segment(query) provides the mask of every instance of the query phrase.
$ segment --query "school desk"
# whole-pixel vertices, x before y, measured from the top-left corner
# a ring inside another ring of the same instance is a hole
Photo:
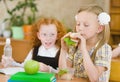
[[[108,82],[120,82],[120,57],[114,59],[112,59],[111,66],[110,79],[110,81]],[[57,82],[89,82],[85,79],[81,78],[74,78],[74,79],[69,81],[65,80],[57,80]],[[7,82],[7,81],[9,78],[9,76],[7,75],[0,74],[0,82]],[[2,68],[1,64],[0,67],[1,68]]]
[[[81,78],[75,78],[71,80],[63,80],[57,79],[57,82],[90,82],[88,80]],[[8,75],[0,74],[0,82],[7,82],[7,80],[11,77]],[[0,65],[0,68],[2,68],[2,65]]]

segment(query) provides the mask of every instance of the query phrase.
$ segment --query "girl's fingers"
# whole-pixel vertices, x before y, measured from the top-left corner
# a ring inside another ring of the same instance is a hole
[[[71,33],[70,36],[72,38],[77,38],[78,34],[79,33]]]
[[[47,65],[43,63],[40,63],[40,71],[47,72],[49,69]]]
[[[63,39],[70,36],[71,32],[68,33],[61,38]]]
[[[78,37],[82,35],[82,33],[80,32],[78,33],[72,33],[71,32],[70,37],[74,39],[80,38]]]
[[[68,33],[61,38],[61,48],[65,48],[63,49],[67,50],[67,47],[65,41],[64,43],[64,38],[69,37],[71,33],[70,31],[69,33]]]

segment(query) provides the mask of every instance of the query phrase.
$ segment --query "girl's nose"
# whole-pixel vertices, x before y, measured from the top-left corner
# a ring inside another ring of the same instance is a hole
[[[79,28],[79,30],[80,32],[83,28],[81,25]]]
[[[44,40],[49,41],[52,39],[50,37],[45,37],[47,38]]]
[[[48,35],[47,34],[46,39],[50,39],[51,37]]]
[[[47,35],[46,38],[46,40],[50,40],[54,37],[51,35]]]

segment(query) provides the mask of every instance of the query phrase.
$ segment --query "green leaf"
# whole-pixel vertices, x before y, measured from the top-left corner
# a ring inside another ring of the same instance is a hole
[[[68,73],[68,70],[66,69],[60,69],[58,73],[58,76],[62,76],[64,74]]]
[[[65,40],[64,41],[67,43],[69,40],[69,38],[67,37],[63,39]]]
[[[37,7],[37,3],[36,2],[35,4],[36,0],[19,0],[17,4],[16,2],[16,6],[12,8],[8,9],[10,8],[7,9],[6,7],[7,13],[8,13],[10,17],[9,17],[4,20],[9,22],[9,26],[13,25],[14,26],[22,26],[24,24],[32,24],[36,19],[36,12],[38,11]],[[27,14],[27,10],[30,10],[30,13]],[[15,0],[11,0],[9,1],[13,1]],[[10,6],[6,4],[8,7]],[[8,0],[4,0],[6,1]]]
[[[7,13],[11,15],[12,15],[12,12],[8,10],[7,9]]]
[[[76,42],[72,41],[69,37],[65,37],[67,38],[64,38],[64,40],[68,46],[75,46]]]

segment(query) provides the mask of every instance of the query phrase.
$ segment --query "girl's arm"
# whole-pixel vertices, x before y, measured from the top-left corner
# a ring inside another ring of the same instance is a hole
[[[62,48],[60,52],[59,63],[59,67],[60,69],[65,68],[67,68],[67,59],[66,58],[67,54],[66,56],[67,52],[63,49]]]
[[[1,63],[2,61],[2,64],[4,67],[15,66],[23,67],[24,66],[24,62],[31,59],[32,57],[32,50],[31,50],[23,63],[19,63],[15,61],[12,57],[8,58],[3,55],[2,58]],[[8,63],[9,63],[9,64],[8,65]]]
[[[116,47],[118,48],[113,49],[112,54],[112,58],[116,58],[116,57],[120,56],[120,46]]]
[[[106,70],[105,67],[97,66],[94,65],[89,55],[87,50],[85,50],[81,52],[84,53],[83,57],[83,61],[85,69],[90,81],[93,82],[97,82],[100,75]]]
[[[91,82],[97,82],[100,76],[103,72],[104,71],[106,70],[105,67],[96,66],[91,59],[90,55],[89,54],[87,49],[86,40],[81,34],[81,33],[75,36],[80,39],[80,41],[79,48],[80,48],[83,55],[83,61],[84,67],[90,81]]]
[[[19,63],[15,61],[12,62],[12,66],[17,66],[24,67],[24,63],[28,60],[32,59],[32,55],[33,49],[31,49],[24,61],[25,62]]]
[[[61,47],[59,61],[59,66],[60,70],[62,67],[63,69],[66,68],[73,66],[72,65],[68,60],[67,62],[68,52],[68,48],[65,42],[64,43],[64,38],[69,36],[71,33],[70,31],[69,33],[68,33],[63,37],[61,39]]]

